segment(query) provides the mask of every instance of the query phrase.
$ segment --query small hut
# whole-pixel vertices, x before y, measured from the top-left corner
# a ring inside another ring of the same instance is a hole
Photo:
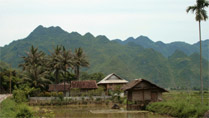
[[[63,81],[63,83],[55,84],[50,84],[49,87],[48,91],[53,92],[61,92],[65,93],[66,92],[67,97],[69,94],[70,84],[69,83],[65,83],[65,85]]]
[[[146,105],[150,102],[154,102],[161,101],[162,99],[162,92],[169,92],[163,88],[160,87],[144,79],[137,79],[135,80],[134,80],[124,86],[123,89],[127,94],[127,110],[137,110],[144,109]]]
[[[97,86],[102,86],[106,92],[107,95],[109,90],[115,90],[113,89],[117,86],[123,86],[128,83],[128,81],[124,79],[113,73],[106,76],[106,77],[97,83],[99,85]]]
[[[98,88],[97,83],[96,85],[96,80],[84,80],[80,81],[71,81],[70,91],[72,89],[79,89],[81,93],[82,92],[86,92],[90,90],[94,90]]]

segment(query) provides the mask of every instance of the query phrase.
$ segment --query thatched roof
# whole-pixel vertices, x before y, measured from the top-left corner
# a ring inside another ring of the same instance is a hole
[[[64,91],[64,83],[61,83],[57,84],[51,84],[49,85],[49,89],[47,90],[52,91]],[[66,92],[68,89],[69,91],[70,85],[69,83],[65,83],[65,88]]]
[[[113,73],[108,75],[105,77],[105,78],[98,82],[98,84],[103,84],[116,83],[128,83],[128,81],[124,79]]]
[[[96,80],[84,80],[80,81],[71,81],[71,87],[70,88],[86,89],[94,89],[98,88],[97,83],[96,85]]]
[[[162,91],[163,92],[169,92],[165,89],[160,87],[155,84],[154,84],[147,80],[143,79],[136,79],[132,81],[125,85],[124,85],[122,89],[125,91],[127,91],[131,89],[137,85],[142,82],[145,82],[151,84],[151,85],[156,87]]]

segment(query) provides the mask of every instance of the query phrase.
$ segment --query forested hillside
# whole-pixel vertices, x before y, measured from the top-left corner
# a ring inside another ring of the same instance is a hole
[[[199,42],[196,43],[191,45],[192,44],[190,44],[183,42],[175,41],[177,42],[168,43],[166,44],[160,41],[154,42],[152,40],[145,36],[140,36],[135,39],[132,37],[131,37],[124,41],[122,41],[118,39],[114,40],[114,41],[124,45],[131,42],[141,46],[145,48],[151,48],[159,52],[165,56],[165,57],[169,57],[170,56],[177,50],[179,50],[183,52],[188,55],[190,55],[194,53],[199,53]],[[203,56],[204,58],[209,60],[209,52],[208,54],[209,46],[209,40],[206,40],[202,41],[202,46]],[[197,40],[198,42],[198,39]]]
[[[69,49],[73,49],[81,47],[85,52],[91,65],[87,68],[81,71],[86,71],[91,73],[96,72],[101,72],[105,74],[115,73],[128,80],[139,78],[143,78],[147,79],[164,87],[173,88],[199,88],[199,53],[192,53],[199,49],[198,48],[198,44],[191,45],[184,43],[175,43],[165,44],[162,42],[154,42],[146,37],[142,36],[136,39],[129,39],[123,42],[119,40],[110,41],[107,37],[103,36],[98,36],[96,37],[89,33],[82,35],[76,32],[69,33],[63,30],[59,27],[52,27],[46,28],[42,26],[38,26],[31,34],[24,39],[14,41],[8,45],[0,48],[0,60],[12,65],[13,68],[18,68],[18,64],[22,61],[22,56],[30,49],[31,45],[33,45],[48,54],[50,53],[49,49],[50,50],[56,47],[56,45],[62,45]],[[208,68],[208,61],[203,58],[203,76],[206,89],[208,84],[207,74]],[[144,42],[143,46],[136,42],[136,40],[141,40],[139,41]],[[206,47],[208,44],[202,44]],[[176,48],[168,48],[170,46]],[[202,50],[207,51],[205,48]]]

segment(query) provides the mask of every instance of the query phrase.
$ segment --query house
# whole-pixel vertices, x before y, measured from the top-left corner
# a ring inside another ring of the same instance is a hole
[[[70,85],[71,84],[67,83],[62,82],[64,83],[54,84],[50,84],[49,87],[48,91],[53,92],[61,92],[65,93],[66,91],[66,96],[70,95],[69,94]]]
[[[70,91],[74,89],[79,89],[81,93],[82,92],[86,92],[90,90],[94,90],[98,88],[97,83],[96,85],[96,80],[84,80],[80,81],[71,81]]]
[[[128,81],[124,79],[113,73],[106,76],[106,77],[97,83],[98,86],[102,86],[106,92],[107,95],[109,91],[114,90],[115,87],[117,86],[121,86],[121,87],[126,84],[128,83]]]
[[[123,87],[123,89],[127,94],[127,110],[133,110],[144,109],[145,107],[149,102],[153,102],[162,101],[162,93],[165,92],[169,92],[163,88],[160,87],[144,79],[137,79],[130,82]]]

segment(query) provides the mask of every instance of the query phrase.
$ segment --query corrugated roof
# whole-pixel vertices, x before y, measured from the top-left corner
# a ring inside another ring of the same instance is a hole
[[[138,84],[144,81],[145,82],[146,82],[160,89],[161,90],[163,91],[161,92],[169,92],[165,89],[160,87],[155,84],[154,84],[147,80],[143,79],[139,78],[141,79],[136,79],[123,86],[122,90],[123,89],[125,91],[126,91],[133,88],[134,87]]]
[[[80,81],[71,81],[71,87],[70,88],[86,89],[94,89],[98,88],[97,83],[96,85],[96,80],[84,80]]]
[[[102,84],[113,83],[128,83],[128,81],[124,79],[123,79],[117,75],[113,73],[110,74],[105,77],[105,78],[98,82],[98,84]],[[114,75],[115,79],[111,79]]]

